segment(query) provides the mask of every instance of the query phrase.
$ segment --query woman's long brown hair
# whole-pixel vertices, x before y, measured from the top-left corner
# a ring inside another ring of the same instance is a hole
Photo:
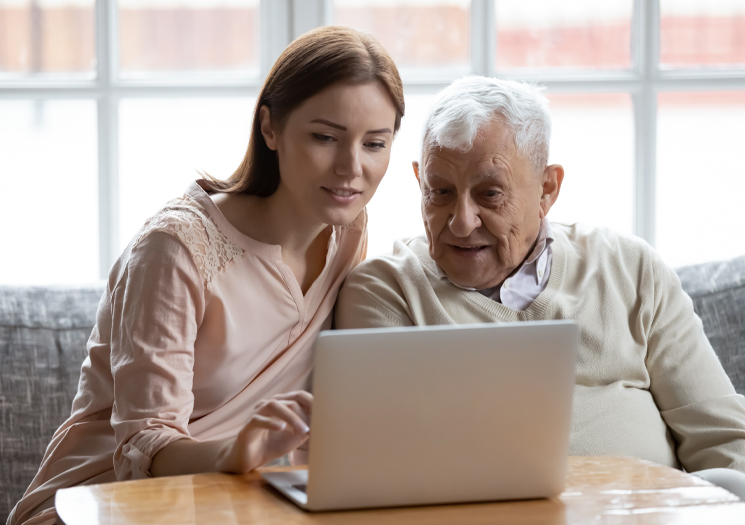
[[[344,82],[356,85],[379,81],[387,90],[396,109],[396,117],[394,131],[398,131],[405,108],[402,82],[393,60],[378,42],[371,36],[348,27],[334,26],[324,26],[313,30],[300,36],[287,47],[276,61],[263,85],[255,107],[249,144],[243,160],[237,170],[225,181],[205,175],[205,190],[214,192],[243,193],[264,197],[270,196],[277,190],[280,180],[279,165],[276,152],[268,147],[261,132],[259,111],[262,106],[268,106],[272,121],[281,129],[290,113],[303,102],[336,82]]]

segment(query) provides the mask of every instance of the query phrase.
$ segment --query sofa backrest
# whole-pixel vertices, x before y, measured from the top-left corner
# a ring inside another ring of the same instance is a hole
[[[53,433],[68,416],[77,387],[81,364],[86,355],[86,343],[95,322],[95,314],[103,287],[71,288],[32,288],[0,287],[0,523],[4,524],[10,511],[20,498],[38,470],[39,464]]]
[[[693,300],[695,310],[702,320],[705,332],[738,393],[745,394],[745,255],[728,261],[700,264],[676,269],[683,287]]]

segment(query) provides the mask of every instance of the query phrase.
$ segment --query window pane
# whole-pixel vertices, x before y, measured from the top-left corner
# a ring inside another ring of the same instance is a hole
[[[661,0],[661,41],[660,64],[669,67],[718,67],[745,64],[745,0],[690,0],[682,2],[678,0]]]
[[[393,144],[389,168],[375,195],[368,206],[369,220],[368,257],[391,252],[396,239],[415,236],[424,232],[421,213],[419,188],[412,167],[412,161],[420,160],[425,121],[437,95],[406,95],[406,113],[399,132]]]
[[[0,77],[8,75],[21,76],[68,73],[77,74],[92,74],[95,69],[95,29],[94,0],[0,0]]]
[[[198,170],[220,178],[228,178],[241,163],[247,147],[254,100],[242,98],[238,99],[148,99],[122,100],[120,106],[120,250],[125,247],[147,219],[169,200],[181,196],[189,183],[200,177]]]
[[[462,72],[469,71],[469,0],[335,0],[335,23],[354,27],[374,35],[390,54],[402,72],[410,68],[454,68]]]
[[[743,145],[742,130],[745,119],[745,92],[718,92],[714,93],[662,93],[658,97],[657,247],[667,262],[674,266],[725,259],[745,254],[745,210],[741,199],[745,192],[745,170],[741,159]]]
[[[3,188],[0,194],[0,244],[3,254],[0,258],[0,284],[22,285],[75,284],[97,282],[99,269],[96,107],[95,101],[17,101],[0,101],[0,144],[13,146],[3,148],[0,160]]]
[[[134,76],[149,72],[225,72],[254,75],[258,75],[259,65],[259,0],[119,0],[120,46],[120,69],[122,76]]]
[[[525,68],[619,69],[631,67],[630,43],[633,0],[605,0],[601,2],[594,0],[496,0],[497,51],[496,52],[497,69]]]
[[[592,225],[606,226],[619,231],[631,233],[633,225],[634,133],[632,100],[627,94],[597,94],[565,95],[549,95],[553,125],[549,162],[561,164],[565,169],[565,176],[559,198],[549,214],[551,221],[569,223],[580,222]]]

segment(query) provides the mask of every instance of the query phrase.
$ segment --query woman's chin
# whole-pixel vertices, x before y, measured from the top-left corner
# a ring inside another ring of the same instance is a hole
[[[352,223],[358,216],[362,209],[362,207],[356,207],[353,209],[337,210],[326,210],[323,214],[323,222],[332,226],[343,226]]]

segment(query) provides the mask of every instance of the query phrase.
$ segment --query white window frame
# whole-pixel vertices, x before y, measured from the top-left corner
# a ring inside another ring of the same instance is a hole
[[[105,278],[119,251],[119,155],[119,101],[126,98],[159,97],[245,97],[257,94],[264,77],[276,58],[292,39],[317,26],[333,23],[333,0],[261,0],[260,14],[261,28],[260,45],[261,65],[259,78],[210,77],[157,77],[138,79],[118,79],[118,26],[116,0],[96,0],[96,44],[97,62],[95,78],[80,80],[45,80],[1,81],[0,99],[91,99],[97,101],[98,117],[99,255],[100,278]],[[470,61],[471,73],[504,78],[530,80],[546,86],[549,93],[628,93],[632,96],[635,127],[634,168],[633,233],[655,245],[657,94],[663,92],[745,90],[745,69],[717,70],[678,69],[666,70],[659,68],[660,19],[660,0],[634,0],[632,22],[632,68],[624,71],[499,71],[495,69],[496,43],[495,0],[472,0],[470,12]],[[435,74],[406,71],[403,79],[406,93],[435,93],[455,79],[459,73],[444,71]]]

